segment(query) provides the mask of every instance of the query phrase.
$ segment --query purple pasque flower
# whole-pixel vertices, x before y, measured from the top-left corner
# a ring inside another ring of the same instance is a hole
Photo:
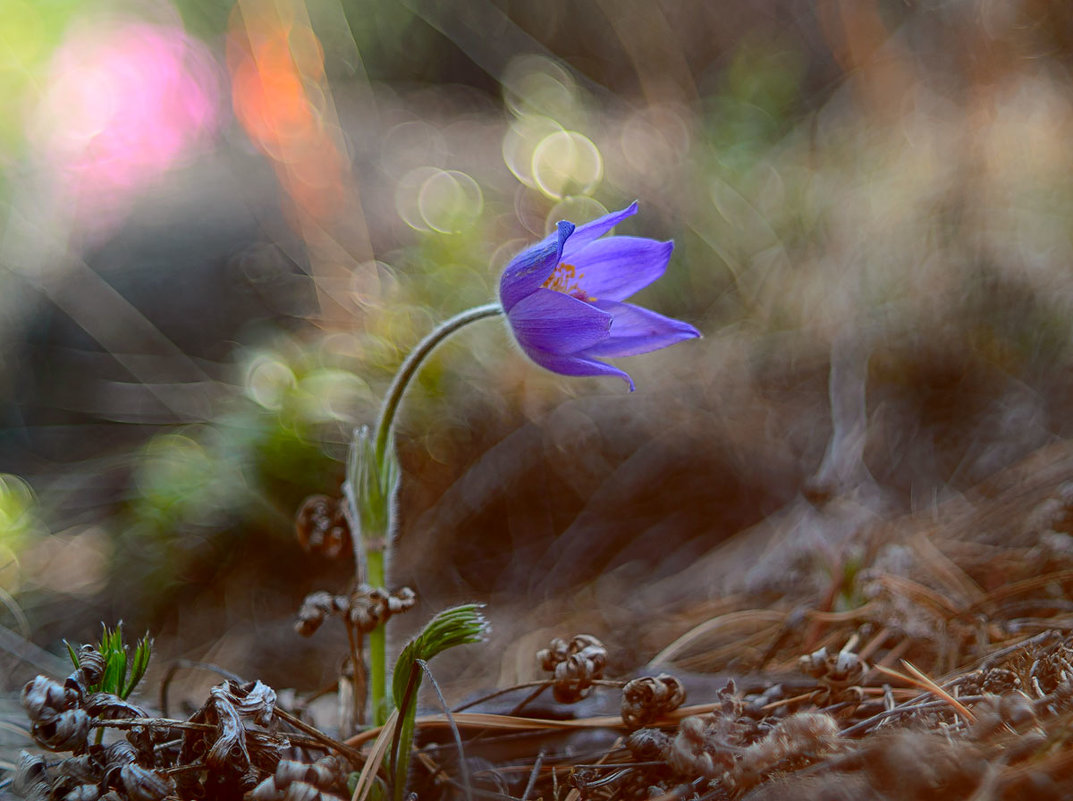
[[[518,344],[533,361],[551,371],[570,376],[616,375],[624,379],[632,392],[635,384],[627,373],[598,359],[637,355],[701,336],[693,326],[622,301],[662,277],[673,249],[673,242],[626,236],[603,237],[616,224],[637,212],[637,202],[579,227],[562,220],[554,233],[516,256],[505,269],[500,280],[499,298]]]

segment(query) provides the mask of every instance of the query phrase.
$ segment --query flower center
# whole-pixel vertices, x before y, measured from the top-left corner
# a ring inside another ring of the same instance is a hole
[[[591,302],[597,300],[581,288],[579,282],[584,277],[584,273],[578,273],[576,267],[565,262],[561,262],[544,282],[542,287],[566,294],[586,302]]]

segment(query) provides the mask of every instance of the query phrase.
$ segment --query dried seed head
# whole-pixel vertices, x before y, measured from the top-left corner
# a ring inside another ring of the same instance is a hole
[[[629,681],[623,689],[621,716],[626,726],[632,729],[641,727],[676,709],[683,704],[686,698],[685,690],[681,682],[676,678],[667,674],[661,674],[656,677],[642,677]]]
[[[135,762],[137,758],[137,752],[134,746],[129,742],[125,740],[117,740],[106,747],[103,759],[106,769],[117,767]]]
[[[602,678],[607,659],[606,649],[600,641],[591,635],[574,635],[569,644],[559,638],[552,639],[548,648],[540,650],[536,656],[543,669],[554,673],[553,695],[561,703],[573,703],[587,696],[591,690],[593,681]]]
[[[269,686],[258,680],[240,685],[232,681],[228,681],[221,687],[214,688],[211,692],[214,697],[220,696],[225,698],[242,717],[252,717],[257,724],[267,726],[271,724],[276,704],[277,698],[275,691]]]
[[[829,714],[818,712],[797,712],[780,721],[771,734],[786,752],[821,752],[827,750],[838,736],[839,730],[837,723]]]
[[[350,606],[346,596],[334,595],[325,591],[317,591],[306,596],[299,610],[295,628],[299,635],[307,637],[315,633],[329,616],[342,614]]]
[[[410,587],[404,587],[392,594],[388,596],[388,611],[392,614],[397,614],[410,610],[416,603],[416,594]]]
[[[83,709],[69,709],[62,712],[40,718],[32,725],[31,732],[36,742],[49,750],[81,752],[86,746],[90,725],[90,718]]]
[[[798,666],[801,671],[806,674],[817,678],[821,677],[826,671],[826,664],[828,655],[826,647],[823,647],[807,655],[803,655],[798,658]]]
[[[345,500],[341,498],[330,498],[324,495],[312,495],[305,500],[297,513],[295,522],[297,537],[301,546],[305,551],[322,555],[334,559],[351,550],[351,532],[345,513]]]
[[[550,642],[548,647],[537,652],[537,659],[541,665],[541,669],[547,672],[553,672],[556,666],[561,662],[565,660],[568,654],[568,645],[566,641],[561,638],[553,638]]]
[[[320,789],[313,785],[305,782],[296,782],[288,786],[282,797],[286,801],[319,801],[322,797],[322,793]]]
[[[95,784],[83,784],[75,787],[63,796],[63,801],[97,801],[100,797],[100,788]]]
[[[416,603],[416,596],[412,589],[404,587],[391,594],[385,588],[375,588],[368,585],[361,585],[349,599],[349,607],[346,613],[347,620],[361,633],[369,633],[384,623],[394,615],[409,611]]]
[[[73,756],[63,760],[58,767],[60,774],[67,779],[76,784],[89,784],[96,783],[100,777],[100,767],[91,755],[85,754],[78,756]]]
[[[174,784],[170,778],[165,777],[154,771],[148,770],[136,764],[123,765],[120,771],[120,781],[130,801],[160,801],[174,791]]]
[[[643,761],[666,760],[672,739],[667,733],[655,728],[640,728],[629,735],[626,740],[626,746],[636,760]]]
[[[702,716],[691,716],[685,718],[680,722],[677,735],[693,743],[702,744],[704,740],[704,734],[707,726],[707,722]]]
[[[16,766],[11,786],[11,790],[16,796],[24,798],[47,797],[50,787],[50,782],[45,760],[42,756],[21,751]]]
[[[798,666],[801,671],[828,684],[845,686],[859,683],[870,668],[858,655],[848,650],[843,650],[835,654],[829,654],[825,646],[812,653],[799,657]]]
[[[44,716],[50,716],[55,713],[72,708],[77,703],[78,695],[77,691],[63,686],[53,680],[42,675],[38,675],[24,686],[21,695],[21,702],[30,720],[35,721]]]
[[[730,784],[739,789],[746,789],[756,784],[786,761],[818,758],[836,749],[838,741],[838,728],[833,718],[825,713],[813,712],[799,712],[791,715],[778,723],[763,739],[743,749],[740,760],[735,766],[729,778]]]
[[[275,776],[269,776],[259,783],[248,795],[249,801],[276,801],[281,798],[283,793],[278,787]]]
[[[319,759],[310,766],[311,777],[306,780],[311,782],[323,790],[328,790],[334,786],[345,787],[351,770],[349,763],[341,757],[334,755],[328,755]]]
[[[307,764],[291,760],[281,760],[277,766],[274,774],[275,786],[280,789],[284,789],[294,782],[299,781],[305,781],[309,772],[310,768]]]
[[[106,661],[104,655],[91,645],[82,645],[78,651],[79,669],[78,669],[83,687],[87,689],[100,683],[106,667]]]
[[[734,719],[742,716],[745,704],[743,700],[737,691],[736,684],[732,678],[718,691],[717,700],[719,705],[717,709],[723,718]]]
[[[739,750],[732,744],[722,741],[719,722],[707,716],[691,716],[683,719],[670,745],[667,756],[668,763],[673,770],[684,776],[714,778],[722,774],[733,764],[735,752]]]

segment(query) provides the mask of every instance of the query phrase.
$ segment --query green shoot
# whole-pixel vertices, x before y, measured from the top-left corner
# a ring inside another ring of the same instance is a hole
[[[418,691],[423,673],[420,662],[425,662],[453,646],[484,641],[489,630],[488,622],[480,611],[481,604],[468,604],[443,611],[432,619],[418,636],[404,648],[396,664],[393,675],[393,698],[399,714],[391,749],[391,773],[394,778],[392,794],[394,801],[402,801],[405,787],[414,731]]]
[[[114,694],[125,700],[130,696],[145,674],[151,656],[152,642],[147,635],[143,636],[134,647],[133,658],[128,658],[129,646],[123,643],[122,623],[120,622],[113,631],[102,623],[102,635],[96,649],[103,659],[103,670],[99,681],[88,688],[89,692],[102,692]],[[77,650],[69,643],[64,641],[69,657],[76,669],[81,667],[81,659]]]

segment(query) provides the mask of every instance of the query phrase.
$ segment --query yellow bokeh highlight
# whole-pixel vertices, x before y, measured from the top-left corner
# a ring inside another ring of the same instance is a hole
[[[471,228],[481,215],[484,206],[483,193],[475,180],[464,172],[425,166],[412,170],[402,177],[396,185],[395,204],[398,215],[407,225],[416,230],[452,234],[461,233]]]
[[[504,163],[520,182],[532,188],[537,188],[533,175],[533,155],[538,146],[549,136],[564,130],[559,123],[548,117],[533,115],[516,120],[508,129],[502,143],[502,155]]]
[[[557,199],[572,195],[589,195],[599,184],[603,176],[603,159],[596,145],[587,137],[575,131],[560,131],[549,135],[540,142],[534,151],[532,159],[532,175],[537,186],[544,194]]]
[[[568,119],[577,111],[578,103],[576,83],[570,73],[556,61],[540,55],[524,55],[516,58],[508,65],[503,77],[504,103],[518,117],[539,115],[554,119]]]
[[[40,532],[41,528],[36,513],[36,501],[33,491],[23,479],[11,474],[0,474],[0,590],[13,594],[18,588],[20,583],[20,553],[33,535]]]
[[[27,70],[43,49],[45,26],[38,10],[30,3],[23,0],[4,0],[0,5],[0,70]]]
[[[279,410],[283,406],[286,395],[297,385],[297,380],[291,368],[284,361],[267,355],[254,358],[246,370],[246,384],[247,392],[254,401],[266,409]]]
[[[422,217],[429,228],[441,233],[460,233],[470,228],[480,216],[483,209],[483,197],[480,187],[474,179],[463,172],[452,170],[437,172],[426,179],[418,194],[418,207]]]

